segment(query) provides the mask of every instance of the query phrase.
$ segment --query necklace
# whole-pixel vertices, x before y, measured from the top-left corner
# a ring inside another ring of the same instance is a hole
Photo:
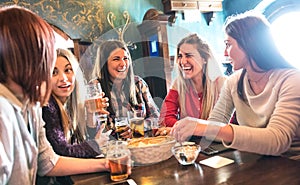
[[[268,70],[267,72],[265,72],[262,76],[255,80],[252,80],[248,78],[248,81],[251,89],[256,95],[261,93],[264,89],[266,85],[268,82],[268,80],[262,80],[267,78],[264,77],[269,76],[269,75],[270,74]]]
[[[267,77],[268,72],[265,72],[262,76],[255,80],[253,80],[248,77],[249,82],[253,82],[257,83],[261,81],[266,75]]]

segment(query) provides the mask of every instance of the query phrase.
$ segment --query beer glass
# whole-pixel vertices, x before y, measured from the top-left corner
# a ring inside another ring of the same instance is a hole
[[[93,113],[93,121],[94,127],[98,126],[102,124],[106,124],[107,122],[107,116],[108,115],[99,113],[103,108],[102,103],[102,89],[100,83],[91,83],[86,85],[86,98],[87,108],[89,113]]]
[[[130,111],[128,112],[128,116],[130,123],[130,128],[132,129],[133,133],[133,137],[135,138],[144,137],[144,116],[145,114],[144,110],[140,109],[136,109],[132,111]]]
[[[129,126],[128,117],[116,117],[115,120],[115,125],[116,131],[115,129],[116,135],[118,140],[126,140],[124,137],[123,139],[121,135],[120,137],[120,135],[127,130]]]
[[[151,127],[152,137],[155,137],[156,133],[160,127],[159,122],[159,118],[156,118],[152,120]]]
[[[129,165],[130,165],[130,151],[127,147],[126,141],[112,140],[108,142],[107,148],[107,152],[106,157],[109,163],[110,171],[110,177],[112,181],[120,181],[124,180],[128,178],[128,173],[127,173]]]

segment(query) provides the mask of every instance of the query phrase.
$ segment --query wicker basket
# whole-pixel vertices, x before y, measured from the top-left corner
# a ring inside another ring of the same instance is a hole
[[[160,144],[153,144],[145,146],[127,147],[130,149],[131,153],[131,157],[134,162],[135,167],[136,166],[141,165],[145,165],[157,163],[168,159],[172,156],[171,148],[175,145],[175,140],[173,137],[167,136],[160,136],[166,138],[166,141]]]

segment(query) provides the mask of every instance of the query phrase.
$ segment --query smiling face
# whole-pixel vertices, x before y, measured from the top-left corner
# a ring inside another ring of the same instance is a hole
[[[112,81],[119,80],[123,80],[125,79],[127,75],[130,62],[129,58],[129,54],[123,49],[122,48],[118,48],[114,50],[113,50],[108,58],[107,65],[109,74]]]
[[[203,70],[203,66],[205,62],[203,58],[202,58],[195,45],[185,43],[180,46],[178,56],[178,63],[179,67],[181,70],[182,74],[185,79],[191,79],[195,81],[196,81],[197,78],[202,77]]]
[[[236,40],[228,35],[226,34],[225,38],[225,42],[224,40],[226,46],[225,51],[225,56],[226,54],[229,58],[229,60],[230,60],[234,70],[238,70],[242,68],[247,68],[247,67],[249,63],[246,56],[244,51],[240,48]]]
[[[73,91],[75,86],[75,75],[72,67],[71,64],[65,57],[59,56],[56,61],[52,76],[52,93],[54,94],[60,99],[63,104]]]

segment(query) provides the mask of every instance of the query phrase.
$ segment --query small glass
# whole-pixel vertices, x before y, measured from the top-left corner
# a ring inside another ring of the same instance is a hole
[[[159,128],[158,118],[151,117],[153,118],[145,119],[144,122],[144,137],[155,137],[155,135]]]
[[[160,127],[159,123],[159,119],[157,117],[155,120],[154,118],[151,124],[151,126],[152,136],[155,137],[156,133]]]
[[[133,112],[128,112],[129,122],[130,120],[130,126],[133,132],[133,137],[135,138],[144,137],[145,133],[144,130],[144,116],[145,114],[144,110],[140,109],[136,110],[133,110]]]
[[[194,164],[194,163],[198,156],[201,149],[202,148],[198,145],[194,143],[185,143],[183,144],[179,143],[181,144],[175,144],[177,145],[173,146],[171,150],[173,154],[177,160],[181,165],[189,165]]]
[[[122,138],[122,136],[119,136],[123,133],[127,130],[128,130],[129,124],[128,117],[118,117],[116,118],[115,119],[115,125],[116,131],[115,129],[116,135],[118,140],[126,140],[126,138]]]
[[[94,115],[94,121],[95,121],[97,126],[99,126],[100,127],[103,123],[106,127],[107,123],[107,114],[102,114],[98,112],[97,111]]]
[[[108,159],[110,170],[110,176],[112,181],[120,181],[124,180],[128,178],[128,168],[130,164],[130,151],[127,147],[127,143],[124,141],[113,140],[109,141],[107,148],[107,153],[106,158]]]

